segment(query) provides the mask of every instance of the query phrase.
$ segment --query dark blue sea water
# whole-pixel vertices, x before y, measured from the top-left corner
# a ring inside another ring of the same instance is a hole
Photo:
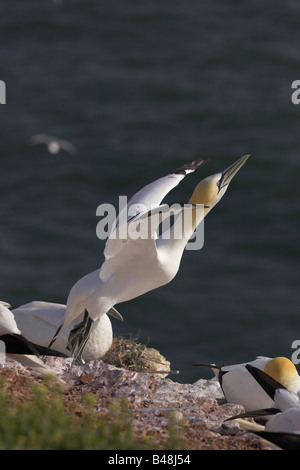
[[[292,82],[300,78],[300,4],[295,0],[282,2],[218,0],[211,2],[168,0],[62,0],[59,5],[49,0],[2,0],[0,20],[0,79],[6,82],[7,104],[0,106],[0,298],[16,306],[34,300],[65,302],[70,288],[81,277],[99,267],[103,260],[104,242],[96,238],[96,209],[101,202],[117,204],[119,195],[132,195],[144,185],[195,158],[210,157],[210,161],[171,193],[172,201],[187,202],[194,187],[202,177],[222,170],[241,156],[250,153],[251,157],[236,177],[222,200],[205,220],[205,242],[202,251],[185,251],[178,275],[170,284],[119,306],[125,320],[124,324],[113,321],[115,334],[133,334],[162,352],[181,373],[173,379],[190,383],[212,373],[191,367],[196,362],[234,363],[252,359],[258,355],[292,355],[292,341],[300,339],[299,290],[299,238],[300,107],[291,103]],[[70,140],[79,150],[79,156],[74,158],[65,153],[50,155],[44,146],[31,146],[27,140],[36,133],[46,133]]]

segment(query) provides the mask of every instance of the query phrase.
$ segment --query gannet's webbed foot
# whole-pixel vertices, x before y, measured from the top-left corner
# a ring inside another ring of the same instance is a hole
[[[84,317],[82,321],[74,326],[69,335],[67,344],[66,348],[70,351],[72,355],[80,338],[81,333],[82,334],[86,327],[88,319],[88,313],[85,309]]]
[[[70,350],[72,357],[73,355],[73,360],[72,364],[85,364],[82,357],[83,351],[88,340],[93,322],[89,315],[86,309],[85,311],[83,321],[76,325],[71,331],[69,335],[67,346],[66,346],[68,350]],[[78,348],[75,354],[74,351]]]
[[[80,339],[81,341],[82,342],[78,343],[78,348],[77,353],[73,355],[73,359],[72,364],[78,364],[80,365],[85,363],[82,357],[83,352],[87,342],[89,338],[90,332],[93,322],[93,320],[89,318],[88,321],[86,330],[83,332]]]

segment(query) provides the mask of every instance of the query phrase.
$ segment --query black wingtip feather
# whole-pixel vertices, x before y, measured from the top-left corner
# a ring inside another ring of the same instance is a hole
[[[31,342],[21,335],[15,334],[10,334],[6,335],[0,336],[0,340],[5,343],[5,352],[8,354],[26,354],[39,356],[41,355],[50,356],[65,357],[65,358],[69,357],[65,354],[49,348]]]
[[[245,367],[254,378],[261,386],[266,393],[270,396],[270,398],[274,399],[274,396],[277,389],[285,389],[285,387],[277,381],[263,371],[249,364],[248,363]]]
[[[195,171],[198,167],[207,162],[208,159],[197,159],[187,163],[173,171],[173,173],[177,174],[181,174],[186,175],[188,171]]]

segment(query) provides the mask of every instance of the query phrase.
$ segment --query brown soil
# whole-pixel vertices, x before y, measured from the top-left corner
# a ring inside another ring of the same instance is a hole
[[[81,396],[92,393],[97,400],[95,412],[101,414],[107,413],[107,404],[117,397],[127,400],[133,416],[133,423],[137,436],[149,435],[156,440],[158,450],[163,442],[168,442],[169,436],[166,429],[171,411],[175,417],[181,432],[185,437],[185,447],[190,450],[268,450],[276,447],[252,433],[239,428],[236,421],[225,422],[225,419],[243,411],[242,406],[225,403],[218,384],[215,379],[208,381],[204,380],[191,384],[181,384],[173,381],[169,378],[161,378],[151,373],[137,372],[116,367],[101,361],[92,361],[82,366],[70,366],[70,360],[49,357],[44,359],[47,365],[64,380],[63,395],[67,407],[70,402],[78,402]],[[5,388],[20,401],[27,398],[32,382],[42,382],[42,378],[35,372],[18,364],[13,360],[7,360],[5,365],[1,367],[1,374],[7,378]]]

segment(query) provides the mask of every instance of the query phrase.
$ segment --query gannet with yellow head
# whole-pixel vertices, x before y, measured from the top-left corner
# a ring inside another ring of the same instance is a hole
[[[271,358],[267,357],[259,356],[254,361],[238,364],[219,367],[213,364],[209,365],[213,371],[219,382],[227,402],[242,405],[246,411],[250,411],[267,408],[274,406],[274,399],[261,386],[248,370],[248,366],[260,370],[279,383],[289,391],[297,393],[300,389],[300,379],[296,367],[288,358],[282,357]],[[206,366],[205,364],[194,364]]]
[[[298,392],[300,389],[300,378],[297,370],[294,364],[288,358],[284,357],[276,357],[267,363],[264,368],[264,372],[273,378],[287,389],[293,392]]]
[[[188,203],[195,204],[203,204],[205,214],[207,214],[220,200],[224,195],[227,189],[229,184],[235,175],[245,163],[249,157],[249,155],[246,155],[234,163],[223,171],[219,173],[209,176],[198,183]]]
[[[296,368],[290,361],[283,357],[275,358],[263,372],[254,367],[247,366],[248,371],[262,388],[274,401],[274,408],[273,415],[267,422],[264,431],[261,435],[263,436],[267,434],[269,439],[272,433],[277,433],[277,439],[281,433],[281,442],[288,438],[284,434],[286,433],[299,435],[297,440],[292,439],[293,446],[297,442],[297,449],[300,450],[300,392],[299,377]],[[263,412],[268,413],[270,410],[258,410],[261,417]],[[253,412],[254,417],[257,412]],[[270,377],[269,373],[273,374]]]
[[[225,421],[232,420],[237,420],[242,428],[255,433],[267,440],[286,450],[300,450],[300,396],[299,379],[297,371],[293,364],[287,359],[283,357],[278,357],[267,363],[264,371],[249,364],[245,367],[253,378],[269,396],[273,401],[273,406],[270,408],[257,409],[230,417]],[[261,419],[266,418],[265,426],[243,420],[248,417],[255,419]],[[282,382],[279,382],[266,372],[266,370]],[[295,390],[295,392],[281,384],[283,383]]]
[[[74,353],[75,360],[80,362],[83,349],[87,340],[92,323],[106,313],[116,304],[130,300],[168,283],[172,280],[178,271],[183,252],[195,229],[209,211],[218,203],[225,193],[231,180],[250,156],[246,155],[222,172],[208,177],[201,181],[196,187],[189,201],[188,208],[184,205],[178,205],[176,210],[172,207],[166,210],[166,205],[161,204],[163,198],[189,174],[193,172],[205,162],[202,158],[188,163],[169,174],[149,184],[136,193],[129,201],[126,207],[120,212],[112,231],[106,243],[104,253],[106,259],[99,269],[81,278],[72,288],[69,294],[64,319],[50,345],[53,343],[59,331],[67,326],[85,312],[81,332],[77,328],[76,335],[71,335],[70,347]],[[163,219],[186,211],[192,211],[192,215],[185,224],[184,230],[181,237],[175,237],[173,226],[168,237],[157,236],[157,230]],[[142,230],[151,227],[147,237],[138,237],[129,236],[122,238],[117,236],[124,228],[127,235],[131,235],[130,228],[138,226]],[[200,205],[204,210],[197,210]]]

